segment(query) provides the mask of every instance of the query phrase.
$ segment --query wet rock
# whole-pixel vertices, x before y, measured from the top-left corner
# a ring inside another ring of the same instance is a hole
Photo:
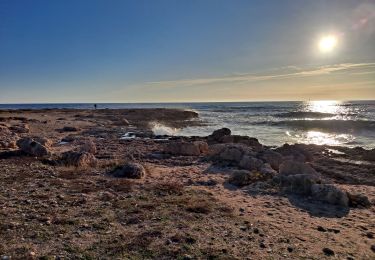
[[[279,173],[282,175],[294,175],[301,174],[314,175],[318,176],[318,173],[308,164],[296,161],[287,160],[282,163],[279,168]]]
[[[364,152],[363,157],[364,160],[371,161],[375,161],[375,149],[374,149]]]
[[[231,135],[231,130],[228,128],[223,128],[216,130],[209,136],[208,135],[208,140],[211,141],[220,142],[220,141],[222,137]]]
[[[38,142],[31,138],[22,138],[17,141],[17,145],[21,151],[27,154],[38,157],[46,156],[50,154],[49,150],[44,146]]]
[[[141,164],[137,163],[128,163],[126,164],[118,167],[112,171],[112,174],[114,177],[123,178],[140,179],[144,177],[146,172],[144,168]]]
[[[349,205],[352,207],[360,207],[367,208],[371,207],[371,203],[368,198],[368,197],[362,194],[347,192],[347,194],[349,201]]]
[[[239,166],[244,169],[249,170],[257,170],[261,168],[263,164],[264,163],[260,160],[254,157],[247,155],[244,155],[239,163]]]
[[[176,155],[197,156],[208,153],[208,145],[206,142],[200,141],[188,142],[181,141],[177,142],[169,143],[167,147],[166,145],[165,152],[175,155]]]
[[[325,255],[328,256],[334,256],[335,254],[333,250],[329,248],[323,248],[322,250]]]
[[[303,195],[309,195],[311,194],[311,190],[313,185],[320,182],[320,180],[317,176],[309,174],[296,174],[294,175],[286,175],[277,176],[281,178],[279,179],[281,188],[286,192],[298,194]]]
[[[346,192],[333,185],[329,184],[313,184],[311,187],[311,193],[314,199],[325,202],[331,204],[347,207],[349,206],[349,200]]]
[[[263,160],[264,162],[269,163],[271,167],[275,170],[279,170],[279,167],[282,162],[283,162],[283,158],[281,154],[277,152],[270,150],[263,151],[265,152],[260,153],[259,158]]]
[[[85,152],[81,152],[69,151],[62,154],[61,161],[64,164],[68,166],[85,167],[94,166],[98,163],[96,158],[93,154]]]

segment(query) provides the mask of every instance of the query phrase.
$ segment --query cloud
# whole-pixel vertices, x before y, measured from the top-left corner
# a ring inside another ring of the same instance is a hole
[[[216,77],[200,78],[190,79],[172,80],[158,81],[146,82],[146,86],[165,87],[177,87],[200,86],[222,83],[250,83],[254,82],[278,80],[285,79],[309,77],[316,76],[327,75],[335,73],[345,73],[349,72],[354,73],[362,73],[375,69],[375,63],[344,63],[340,64],[329,65],[312,68],[301,68],[293,66],[284,67],[271,71],[273,72],[259,73],[255,73],[235,74]]]

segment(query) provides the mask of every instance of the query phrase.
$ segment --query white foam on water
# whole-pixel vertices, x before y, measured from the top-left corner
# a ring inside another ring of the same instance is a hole
[[[176,128],[172,128],[164,125],[158,122],[152,122],[151,124],[151,128],[155,136],[156,135],[175,135],[178,131],[178,129]]]

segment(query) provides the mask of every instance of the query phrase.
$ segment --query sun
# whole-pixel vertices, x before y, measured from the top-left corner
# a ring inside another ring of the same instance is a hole
[[[319,50],[324,53],[328,53],[333,51],[337,45],[337,37],[333,35],[323,36],[319,41]]]

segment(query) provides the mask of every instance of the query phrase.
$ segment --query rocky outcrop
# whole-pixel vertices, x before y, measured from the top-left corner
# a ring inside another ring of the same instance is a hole
[[[248,155],[243,155],[239,163],[239,167],[243,169],[250,170],[250,171],[254,170],[258,170],[262,167],[263,163],[262,161],[252,156]]]
[[[20,134],[25,133],[29,133],[30,131],[29,126],[26,124],[22,124],[24,125],[14,125],[9,127],[9,128],[12,132]]]
[[[0,125],[0,149],[4,149],[8,150],[9,149],[13,149],[17,148],[16,141],[18,140],[18,136],[16,133],[12,133],[8,128],[8,127],[4,125]]]
[[[277,182],[279,182],[281,189],[285,192],[297,194],[302,195],[310,195],[312,186],[320,182],[320,180],[316,175],[306,174],[296,174],[294,175],[280,175],[276,177]]]
[[[138,163],[128,163],[126,164],[118,167],[114,169],[111,173],[114,177],[122,178],[139,179],[143,178],[145,176],[146,172],[145,168],[140,164]]]
[[[311,187],[311,194],[314,199],[325,202],[331,204],[338,205],[344,207],[348,207],[349,205],[349,200],[346,192],[331,184],[313,184]]]
[[[284,161],[279,167],[279,173],[282,175],[292,175],[303,174],[314,175],[318,175],[318,173],[308,164],[302,162],[287,160],[288,161]]]
[[[197,156],[208,153],[208,145],[206,142],[202,141],[197,141],[189,142],[180,141],[176,142],[170,143],[166,146],[165,151],[166,152],[173,155],[174,155]]]
[[[313,153],[310,151],[309,146],[302,144],[296,144],[292,145],[288,144],[284,144],[283,146],[276,149],[274,150],[279,153],[286,159],[295,161],[304,162],[308,161],[309,162],[313,160]]]
[[[95,144],[92,140],[86,140],[84,141],[83,141],[79,149],[80,152],[84,152],[94,154],[98,153],[97,152],[97,148]]]
[[[218,142],[220,143],[222,138],[225,136],[230,136],[231,134],[231,130],[228,128],[223,128],[216,130],[209,136],[208,137],[208,141],[214,142]]]
[[[84,167],[94,166],[97,164],[97,160],[95,156],[93,154],[85,152],[81,152],[69,151],[64,153],[63,153],[61,157],[61,163],[67,166]]]
[[[371,161],[375,161],[375,149],[374,149],[364,152],[363,157],[364,160]]]
[[[367,196],[363,195],[363,194],[347,192],[347,194],[349,201],[349,206],[359,208],[367,208],[371,207],[372,204],[371,203]]]
[[[275,170],[279,170],[279,167],[282,162],[283,162],[283,158],[281,154],[272,150],[265,150],[265,151],[260,153],[258,156],[259,158],[265,162],[270,164],[271,167]]]
[[[81,130],[77,127],[69,126],[64,126],[61,130],[61,132],[76,132]]]
[[[17,145],[21,151],[29,155],[40,157],[46,156],[50,154],[49,150],[44,146],[42,144],[31,138],[23,138],[17,141]]]

